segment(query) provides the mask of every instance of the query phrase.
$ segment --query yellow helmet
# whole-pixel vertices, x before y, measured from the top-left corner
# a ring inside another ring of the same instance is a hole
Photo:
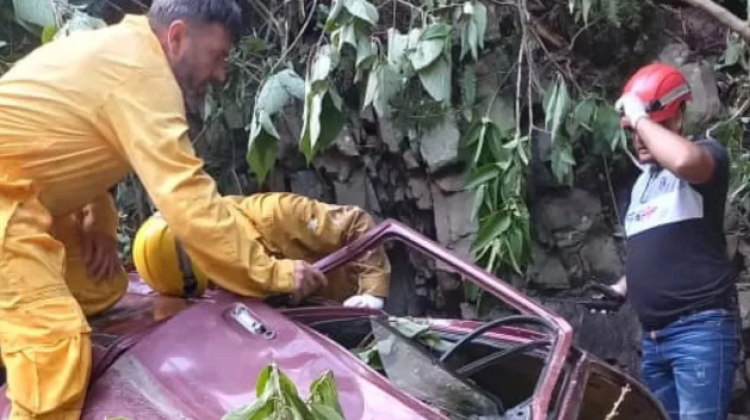
[[[171,232],[165,220],[157,213],[149,218],[137,231],[133,246],[133,259],[135,267],[140,277],[154,290],[161,294],[182,297],[197,297],[203,295],[208,282],[207,278],[195,264],[191,262],[189,257]]]

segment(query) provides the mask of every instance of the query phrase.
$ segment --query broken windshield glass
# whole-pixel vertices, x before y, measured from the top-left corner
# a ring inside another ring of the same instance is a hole
[[[467,420],[479,418],[500,418],[500,404],[480,390],[446,370],[428,353],[382,320],[377,318],[372,318],[373,337],[385,372],[391,383],[399,389],[446,413],[453,420]]]

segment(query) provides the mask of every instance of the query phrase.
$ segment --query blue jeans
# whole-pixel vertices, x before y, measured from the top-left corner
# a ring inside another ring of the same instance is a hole
[[[642,373],[644,382],[662,404],[672,420],[725,420],[728,414],[735,374],[739,361],[741,324],[738,310],[713,309],[685,316],[660,330],[644,332],[643,345]]]

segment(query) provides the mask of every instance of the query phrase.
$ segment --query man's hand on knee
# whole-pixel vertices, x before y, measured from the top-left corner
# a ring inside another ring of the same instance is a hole
[[[96,280],[104,281],[114,279],[121,266],[118,253],[118,244],[116,240],[107,235],[95,232],[84,232],[81,238],[81,251],[84,258],[89,276]]]

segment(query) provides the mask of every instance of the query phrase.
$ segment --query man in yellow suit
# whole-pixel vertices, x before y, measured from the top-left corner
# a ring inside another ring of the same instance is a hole
[[[232,196],[224,198],[237,204],[250,222],[247,234],[261,244],[268,255],[277,258],[301,259],[312,263],[358,239],[374,226],[373,218],[359,207],[329,204],[291,193],[258,193],[248,197]],[[209,278],[197,267],[175,239],[165,220],[158,213],[146,221],[136,234],[133,249],[133,258],[137,271],[147,284],[161,294],[183,297],[200,297],[209,283]],[[389,289],[390,263],[383,248],[379,247],[366,253],[348,264],[327,274],[328,285],[313,292],[318,297],[343,302],[344,306],[382,309]],[[105,289],[99,295],[95,293],[83,294],[90,302],[110,302],[111,292]],[[270,294],[259,288],[257,296]],[[303,296],[292,296],[294,301]]]
[[[0,353],[6,368],[12,419],[79,419],[91,368],[90,326],[65,281],[65,246],[54,237],[53,222],[85,208],[88,220],[81,225],[83,259],[101,275],[116,265],[117,253],[111,237],[97,230],[98,218],[113,214],[112,202],[104,197],[109,189],[132,170],[139,176],[152,200],[197,266],[220,287],[239,294],[255,296],[259,289],[280,293],[308,292],[326,284],[326,278],[306,261],[275,258],[265,253],[262,245],[247,233],[251,224],[236,201],[222,199],[190,143],[184,103],[199,103],[211,83],[224,83],[226,76],[226,58],[241,21],[240,10],[233,0],[153,0],[148,16],[127,16],[122,23],[93,32],[80,32],[42,46],[14,65],[0,80]]]

